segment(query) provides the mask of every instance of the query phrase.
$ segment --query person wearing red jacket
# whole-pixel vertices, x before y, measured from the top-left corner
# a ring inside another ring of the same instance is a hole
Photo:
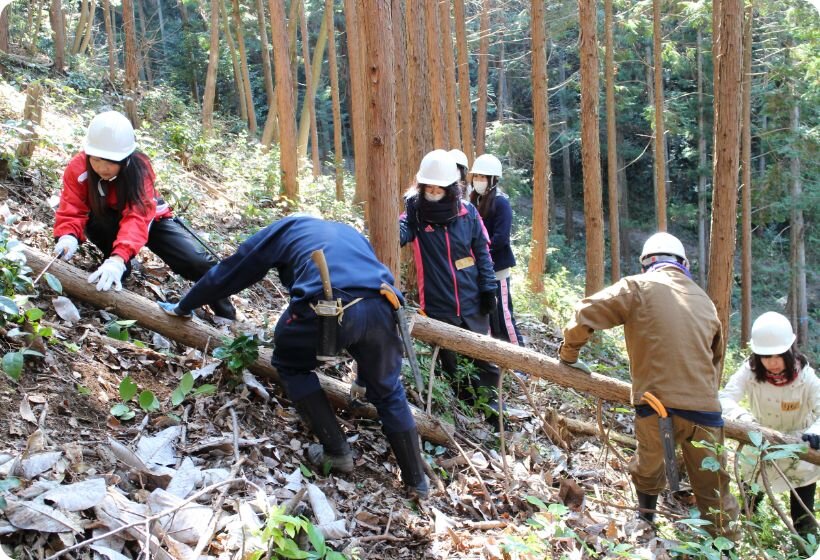
[[[123,276],[130,272],[131,261],[145,245],[159,257],[176,273],[190,281],[197,281],[217,262],[178,222],[167,203],[162,200],[155,188],[155,175],[148,157],[137,150],[134,130],[127,117],[113,110],[96,115],[89,125],[83,151],[72,158],[63,174],[63,187],[55,219],[54,234],[56,241],[54,253],[67,261],[73,257],[80,243],[88,239],[102,251],[106,261],[88,277],[89,283],[95,283],[98,291],[121,290]],[[236,310],[227,298],[208,303],[216,315],[231,320],[236,319]]]

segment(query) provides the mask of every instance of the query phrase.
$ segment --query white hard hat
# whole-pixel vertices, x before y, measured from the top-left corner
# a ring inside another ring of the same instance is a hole
[[[452,149],[448,152],[458,165],[468,169],[469,166],[469,162],[466,154],[462,151],[458,149]]]
[[[781,314],[774,312],[766,312],[757,318],[752,326],[750,347],[754,353],[763,356],[781,355],[790,349],[796,338],[789,320]]]
[[[94,117],[89,125],[86,137],[84,150],[87,155],[118,162],[123,160],[133,153],[136,148],[135,132],[131,123],[122,113],[114,111],[109,111],[98,114]]]
[[[460,174],[457,167],[456,162],[448,152],[442,149],[438,149],[432,151],[425,155],[420,164],[416,179],[419,184],[432,185],[445,187],[457,182],[460,178]]]
[[[681,242],[677,237],[665,232],[659,232],[649,237],[644,244],[640,258],[641,263],[646,258],[653,255],[672,255],[680,258],[686,260],[685,250]]]
[[[471,170],[471,174],[478,174],[488,176],[502,177],[502,164],[498,158],[490,154],[484,154],[477,157],[474,162]]]

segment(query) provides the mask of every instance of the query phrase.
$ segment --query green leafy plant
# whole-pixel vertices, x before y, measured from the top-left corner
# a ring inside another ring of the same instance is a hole
[[[161,408],[160,402],[152,391],[148,390],[144,390],[140,391],[139,387],[129,374],[121,382],[119,388],[119,394],[122,402],[113,405],[110,410],[111,415],[123,421],[132,420],[135,416],[135,411],[128,405],[135,397],[140,408],[146,412],[155,412]]]
[[[204,384],[199,387],[194,387],[195,380],[193,376],[190,372],[186,372],[181,379],[179,384],[174,390],[171,395],[171,404],[175,407],[181,404],[185,399],[189,395],[197,396],[202,395],[209,395],[215,393],[217,386],[210,384]]]
[[[109,323],[106,327],[106,335],[112,338],[123,341],[128,341],[130,338],[129,328],[136,324],[137,320],[117,320]]]
[[[285,505],[272,508],[268,513],[265,526],[260,532],[261,539],[268,544],[268,551],[254,551],[247,557],[253,560],[259,560],[269,554],[269,558],[321,560],[346,560],[346,556],[328,547],[324,537],[318,529],[303,516],[298,517],[285,514]],[[305,532],[311,547],[304,551],[296,540],[300,532]]]
[[[223,346],[215,348],[213,353],[214,357],[223,361],[228,369],[234,373],[238,373],[251,364],[258,358],[260,342],[256,335],[250,335],[243,334],[228,342],[227,339],[223,341]]]

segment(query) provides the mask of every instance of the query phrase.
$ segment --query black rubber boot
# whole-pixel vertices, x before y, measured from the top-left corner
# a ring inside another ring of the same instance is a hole
[[[213,301],[208,304],[216,316],[233,321],[236,321],[236,310],[228,298],[224,298],[219,300]]]
[[[798,501],[793,494],[790,493],[790,512],[792,521],[797,532],[804,537],[810,533],[817,534],[817,526],[812,518],[813,514],[810,516]],[[795,489],[796,492],[809,511],[814,512],[814,499],[816,487],[816,482],[807,486],[800,487]]]
[[[414,429],[407,431],[387,434],[387,438],[395,455],[402,474],[402,479],[411,498],[423,499],[427,498],[429,491],[428,481],[424,471],[423,460],[420,453],[418,430]]]
[[[348,443],[338,423],[334,412],[323,390],[319,390],[298,401],[293,403],[303,421],[308,425],[321,444],[308,447],[308,459],[315,464],[321,466],[328,462],[333,470],[348,473],[352,472],[354,467],[352,453]]]
[[[656,508],[658,496],[646,494],[639,491],[637,493],[638,503],[639,507],[644,509],[655,510]],[[654,522],[655,512],[639,511],[637,516],[650,524]]]

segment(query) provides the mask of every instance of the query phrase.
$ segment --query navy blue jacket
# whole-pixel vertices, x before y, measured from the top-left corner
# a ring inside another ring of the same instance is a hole
[[[507,195],[497,190],[491,219],[484,222],[490,239],[490,253],[495,271],[503,270],[515,266],[516,262],[511,247],[510,239],[512,219],[512,209]]]
[[[271,268],[276,268],[281,281],[289,291],[292,305],[305,304],[319,299],[323,292],[319,271],[311,259],[313,250],[323,249],[328,266],[335,297],[347,298],[377,296],[382,283],[393,285],[393,275],[377,258],[370,243],[364,236],[348,225],[305,216],[288,216],[261,230],[242,243],[235,254],[222,261],[198,281],[178,304],[179,312],[186,313],[209,302],[237,293],[264,278]]]
[[[416,221],[416,194],[406,200],[406,212],[399,218],[401,246],[412,242],[413,246],[421,308],[430,316],[436,318],[469,316],[479,314],[480,292],[495,292],[496,280],[489,255],[487,232],[475,207],[467,202],[462,202],[457,217],[446,224],[435,224]]]

